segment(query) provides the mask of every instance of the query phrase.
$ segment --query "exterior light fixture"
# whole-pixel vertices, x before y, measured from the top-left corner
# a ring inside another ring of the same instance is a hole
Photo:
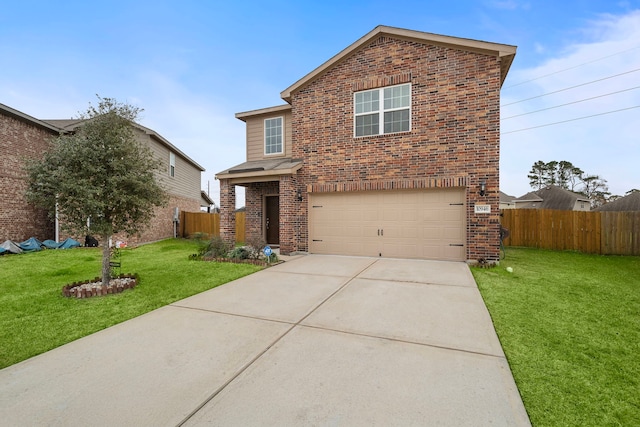
[[[481,179],[480,182],[480,193],[479,191],[480,196],[485,196],[486,192],[486,179]]]
[[[297,190],[296,197],[297,201],[301,202],[303,199],[303,197],[300,190]]]

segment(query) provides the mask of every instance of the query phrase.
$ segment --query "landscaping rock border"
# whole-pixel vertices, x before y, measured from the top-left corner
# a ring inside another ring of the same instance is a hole
[[[62,289],[62,293],[66,297],[82,299],[97,296],[120,293],[125,290],[134,288],[137,284],[139,276],[130,274],[124,274],[111,279],[109,285],[103,288],[101,280],[98,276],[92,280],[81,282],[75,282],[69,285],[65,285]]]

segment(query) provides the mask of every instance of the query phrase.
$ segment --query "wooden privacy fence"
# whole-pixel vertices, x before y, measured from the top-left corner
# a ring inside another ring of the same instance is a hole
[[[196,233],[204,233],[211,237],[220,235],[220,215],[217,213],[195,212],[183,212],[181,214],[180,232],[183,237],[188,237]],[[245,212],[236,212],[236,242],[245,242]]]
[[[593,212],[532,209],[507,209],[502,211],[501,225],[509,230],[509,237],[503,242],[507,246],[521,246],[560,250],[573,250],[589,253],[612,255],[640,255],[640,212]]]

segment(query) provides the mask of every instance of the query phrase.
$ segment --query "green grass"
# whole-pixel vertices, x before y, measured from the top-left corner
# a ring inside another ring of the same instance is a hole
[[[193,261],[188,260],[188,255],[196,252],[196,245],[193,241],[173,239],[134,248],[123,249],[121,257],[122,273],[139,273],[139,282],[136,288],[117,294],[86,299],[64,298],[61,291],[63,286],[72,282],[92,279],[100,274],[101,249],[97,248],[83,248],[68,250],[49,250],[19,255],[7,255],[0,257],[0,369],[87,335],[176,301],[252,273],[261,268],[251,265]]]
[[[640,257],[603,256],[522,248],[507,248],[507,256],[498,267],[490,269],[473,268],[473,273],[492,318],[533,426],[640,426]],[[513,267],[513,273],[506,272],[507,267]]]

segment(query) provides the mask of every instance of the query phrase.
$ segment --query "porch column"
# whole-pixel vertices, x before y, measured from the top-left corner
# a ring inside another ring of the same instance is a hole
[[[302,224],[306,221],[306,193],[298,181],[294,176],[285,175],[280,177],[280,247],[281,253],[286,254],[296,251],[306,251],[306,234],[304,229],[306,224]],[[303,200],[297,199],[299,195]]]
[[[220,237],[225,241],[235,244],[235,231],[236,226],[235,215],[236,195],[235,190],[235,186],[231,184],[229,179],[222,179],[220,182]]]

